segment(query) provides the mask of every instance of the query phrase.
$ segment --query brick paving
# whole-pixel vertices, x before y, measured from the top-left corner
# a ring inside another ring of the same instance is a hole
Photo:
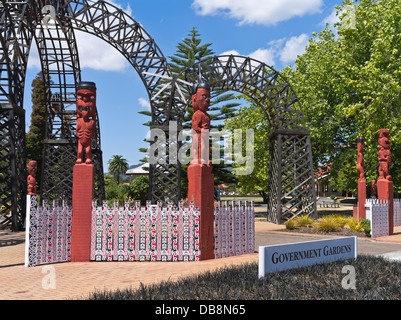
[[[194,262],[71,262],[44,265],[28,268],[24,266],[25,232],[14,233],[0,230],[0,300],[50,300],[83,299],[96,290],[113,290],[131,287],[138,287],[141,283],[145,284],[154,283],[169,279],[174,280],[180,277],[192,275],[207,271],[215,270],[224,266],[237,265],[248,262],[258,262],[258,253],[213,260]],[[273,244],[273,240],[282,242],[289,241],[306,241],[311,238],[305,235],[301,235],[295,240],[296,235],[277,231],[284,228],[264,221],[257,221],[256,226],[256,246]],[[396,227],[395,235],[382,240],[388,241],[365,240],[361,242],[371,246],[382,246],[381,252],[401,250],[401,227]],[[48,279],[55,279],[54,283]]]

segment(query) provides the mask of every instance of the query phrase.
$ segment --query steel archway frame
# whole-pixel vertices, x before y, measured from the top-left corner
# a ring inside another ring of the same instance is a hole
[[[170,121],[175,121],[177,130],[181,129],[184,115],[191,90],[176,78],[172,77],[166,60],[154,41],[139,24],[122,10],[104,1],[72,0],[27,0],[16,3],[2,0],[1,17],[2,70],[0,96],[1,102],[0,115],[0,165],[10,174],[3,174],[0,178],[0,188],[11,189],[10,196],[1,199],[0,205],[12,203],[14,229],[21,227],[25,211],[19,204],[24,202],[26,191],[26,169],[23,94],[26,66],[32,40],[35,36],[47,82],[48,116],[45,158],[43,169],[43,180],[42,191],[48,198],[60,186],[68,193],[72,180],[72,163],[67,165],[66,170],[60,173],[60,162],[51,160],[62,158],[64,164],[75,158],[75,113],[68,108],[75,103],[75,87],[80,78],[79,59],[75,41],[74,30],[90,33],[104,40],[121,52],[135,69],[141,78],[147,90],[151,104],[153,126],[163,130],[168,138]],[[277,192],[277,199],[271,191],[269,217],[271,221],[280,222],[290,214],[295,215],[301,213],[315,214],[313,178],[309,179],[311,171],[310,138],[303,125],[303,115],[297,99],[288,83],[275,71],[267,66],[249,58],[231,56],[214,58],[212,66],[201,64],[203,75],[220,88],[245,92],[261,105],[274,129],[271,140],[270,167],[270,189]],[[180,198],[180,163],[169,163],[167,153],[166,162],[150,165],[150,199],[154,202],[160,200],[178,202]],[[43,29],[41,12],[44,5],[53,5],[57,17],[53,32]],[[93,147],[99,153],[98,163],[102,164],[99,131]],[[289,206],[283,206],[287,194],[295,194],[296,202]],[[297,154],[303,154],[302,161],[291,156],[294,150],[300,150]],[[99,169],[99,189],[103,186],[103,172]],[[46,185],[46,181],[58,181],[54,187]],[[51,82],[49,76],[54,74],[56,78]],[[10,127],[10,123],[17,124],[17,128]],[[170,79],[170,83],[163,82],[165,78]],[[269,99],[269,105],[262,104]]]
[[[23,104],[24,81],[31,42],[35,38],[39,51],[47,86],[47,123],[41,192],[43,197],[51,198],[57,194],[69,195],[72,187],[72,167],[76,152],[75,123],[75,115],[69,107],[75,102],[75,87],[80,78],[79,60],[75,42],[74,29],[90,33],[103,39],[120,51],[137,71],[151,97],[159,90],[161,79],[165,76],[170,76],[167,62],[152,38],[148,35],[141,25],[120,9],[104,1],[68,0],[24,0],[17,2],[2,0],[0,23],[2,51],[2,75],[0,79],[0,101],[2,102],[0,110],[0,162],[1,171],[0,188],[4,193],[0,200],[0,210],[3,217],[11,210],[13,218],[7,218],[6,224],[13,219],[12,230],[22,229],[25,213],[26,169],[25,124]],[[177,203],[180,198],[180,163],[172,165],[152,166],[150,174],[151,182],[150,194],[153,201],[166,198]],[[165,129],[165,124],[177,118],[177,110],[183,110],[182,103],[178,102],[171,104],[170,95],[165,93],[156,100],[151,101],[153,125]],[[99,130],[93,146],[99,169],[97,188],[101,197],[103,185],[103,172]],[[47,13],[41,13],[44,5],[51,5],[54,9],[56,24],[51,32],[41,24],[43,18]],[[172,176],[168,185],[164,184],[165,176],[166,167]]]
[[[293,89],[283,76],[278,72],[264,63],[248,57],[230,55],[214,57],[211,62],[207,60],[191,67],[184,71],[186,81],[193,83],[199,81],[199,73],[211,86],[212,90],[231,90],[240,92],[252,98],[263,110],[269,122],[271,130],[269,154],[268,205],[267,203],[268,220],[275,223],[282,223],[301,214],[317,217],[316,200],[310,133],[305,127],[304,117],[300,103]]]
[[[0,226],[9,225],[15,232],[22,228],[24,221],[26,201],[26,191],[27,187],[26,176],[25,117],[23,106],[24,85],[27,63],[35,25],[36,8],[28,5],[25,1],[13,2],[2,0],[0,4],[0,41],[2,48],[1,54],[0,85]]]

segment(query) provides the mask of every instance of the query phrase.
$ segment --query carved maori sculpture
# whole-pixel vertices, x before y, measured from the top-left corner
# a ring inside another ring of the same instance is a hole
[[[192,119],[193,140],[192,147],[192,151],[193,159],[190,164],[212,164],[208,161],[209,155],[209,142],[210,120],[210,116],[207,112],[210,104],[210,88],[209,84],[205,82],[202,82],[196,85],[196,92],[193,94],[192,99],[194,109],[194,113]]]
[[[391,181],[392,179],[391,175],[389,175],[389,170],[391,161],[390,142],[389,135],[391,130],[387,129],[380,129],[379,131],[378,129],[379,137],[378,141],[379,145],[378,159],[379,163],[379,175],[378,180],[386,179],[387,180]]]
[[[36,179],[37,165],[37,161],[32,160],[32,161],[29,162],[28,167],[28,172],[29,174],[27,179],[28,185],[28,195],[37,195],[36,188]]]
[[[365,180],[364,179],[364,174],[365,176],[364,167],[363,155],[364,143],[364,139],[361,137],[360,136],[357,140],[358,155],[357,156],[357,165],[356,170],[358,171],[359,175],[359,181]]]
[[[95,83],[91,82],[80,82],[77,87],[77,113],[76,132],[78,139],[78,153],[76,163],[80,165],[83,161],[83,152],[85,149],[86,159],[85,164],[92,164],[92,153],[91,151],[92,139],[95,135],[96,131],[96,124],[95,120],[96,110],[96,87]]]

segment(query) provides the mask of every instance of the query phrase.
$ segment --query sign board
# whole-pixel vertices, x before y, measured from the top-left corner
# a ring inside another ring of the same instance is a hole
[[[321,240],[287,244],[267,246],[259,246],[259,278],[263,277],[268,273],[295,268],[330,262],[345,259],[352,259],[357,257],[357,237],[349,237]]]

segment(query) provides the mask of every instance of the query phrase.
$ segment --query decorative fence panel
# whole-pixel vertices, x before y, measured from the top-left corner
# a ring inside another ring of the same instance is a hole
[[[151,205],[148,200],[146,207],[140,207],[140,202],[136,201],[135,207],[130,207],[127,201],[124,207],[119,207],[116,201],[113,207],[108,207],[106,201],[101,208],[93,201],[92,211],[91,260],[98,261],[196,261],[200,260],[199,233],[200,211],[191,203],[189,207],[184,207],[181,202],[177,208],[170,203],[167,207],[162,207],[160,202],[156,205]]]
[[[135,207],[130,207],[128,201],[123,207],[119,207],[118,202],[114,203],[113,207],[109,207],[105,201],[101,207],[93,200],[92,207],[91,248],[91,261],[200,261],[200,210],[191,203],[188,207],[184,207],[182,202],[176,207],[169,203],[166,207],[162,207],[161,203],[152,206],[148,200],[145,207],[141,207],[140,202],[136,200]],[[44,263],[71,261],[71,244],[72,208],[64,203],[60,206],[56,201],[51,206],[44,200],[42,206],[38,206],[37,196],[28,196],[27,208],[25,266],[29,267]],[[219,258],[245,254],[254,252],[255,247],[254,212],[254,204],[243,203],[230,205],[225,201],[225,205],[221,205],[215,208],[215,258]]]
[[[394,213],[394,227],[397,226],[401,226],[401,199],[394,199],[393,209]]]
[[[234,201],[230,206],[227,200],[224,204],[215,208],[215,234],[214,255],[216,259],[221,258],[238,255],[253,253],[255,249],[255,238],[254,215],[254,202],[248,203],[239,202],[239,205],[235,205]]]
[[[367,199],[365,207],[366,209],[366,218],[371,221],[371,237],[374,238],[381,237],[389,235],[389,210],[388,201],[382,200],[371,199]]]
[[[72,215],[72,208],[64,202],[61,206],[54,200],[51,206],[44,200],[42,206],[38,206],[36,195],[28,195],[27,200],[25,256],[25,266],[30,267],[44,263],[49,263],[67,261],[71,261],[71,237]]]

